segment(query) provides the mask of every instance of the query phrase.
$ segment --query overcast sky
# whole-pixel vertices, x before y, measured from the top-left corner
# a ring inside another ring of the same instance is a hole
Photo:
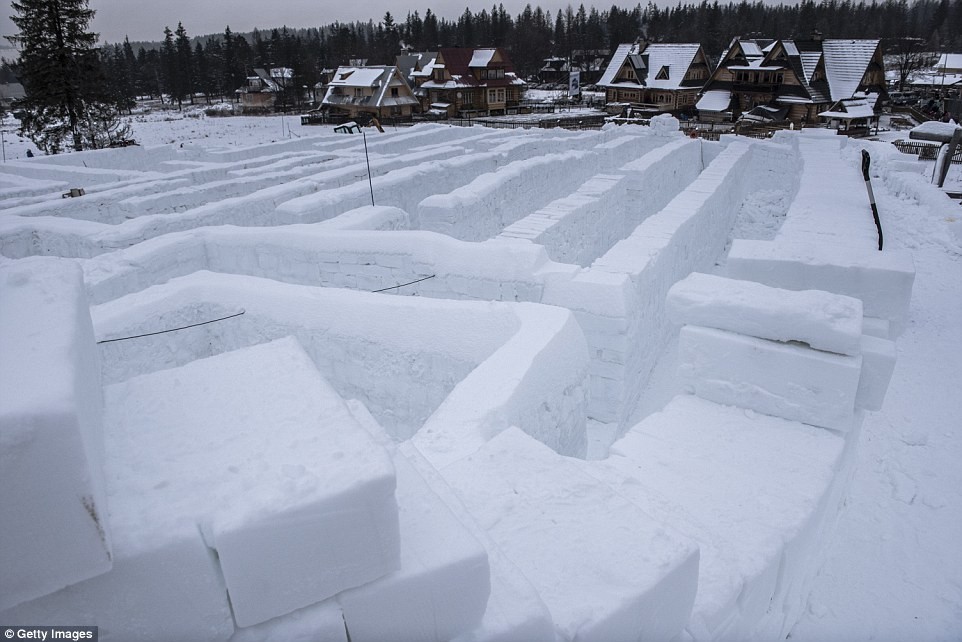
[[[495,0],[424,0],[424,5],[400,5],[389,0],[359,0],[335,2],[331,0],[90,0],[89,6],[97,12],[91,29],[100,34],[101,42],[120,43],[127,35],[132,41],[149,40],[161,41],[165,25],[174,30],[179,21],[183,23],[189,35],[221,33],[228,24],[234,32],[246,32],[255,28],[320,26],[336,21],[372,20],[379,22],[387,10],[402,22],[409,11],[418,10],[422,18],[427,7],[441,17],[455,18],[469,6],[474,13],[498,4]],[[18,30],[9,19],[11,11],[9,0],[0,0],[0,35],[13,35]],[[531,4],[553,12],[570,4],[576,8],[581,1],[559,0],[532,0]],[[514,17],[523,9],[527,0],[502,0],[506,11]],[[600,0],[595,6],[600,10],[610,8],[612,0]],[[634,6],[636,0],[614,3],[624,7]],[[0,46],[8,46],[5,38]]]

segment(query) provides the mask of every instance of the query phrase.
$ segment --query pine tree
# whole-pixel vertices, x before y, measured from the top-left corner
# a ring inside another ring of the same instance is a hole
[[[125,137],[128,133],[120,123],[117,109],[105,92],[100,57],[95,47],[98,35],[87,30],[94,13],[88,6],[88,0],[14,0],[11,5],[15,13],[11,18],[20,32],[7,38],[20,48],[19,71],[27,96],[19,102],[18,108],[22,113],[20,132],[47,153],[59,153],[67,143],[78,151],[110,144],[115,137]]]

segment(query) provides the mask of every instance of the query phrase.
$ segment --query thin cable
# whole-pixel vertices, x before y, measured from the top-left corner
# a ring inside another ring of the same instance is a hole
[[[97,341],[98,344],[120,341],[137,338],[156,335],[204,325],[232,318],[245,314],[245,309],[235,314],[220,318],[197,323],[175,328],[125,337],[116,338]]]
[[[415,284],[435,277],[436,275],[433,274],[411,282],[388,287],[372,291],[372,293],[377,293],[382,292],[393,289]]]

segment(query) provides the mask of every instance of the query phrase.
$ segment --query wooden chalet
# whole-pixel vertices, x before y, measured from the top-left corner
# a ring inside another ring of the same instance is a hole
[[[699,119],[709,121],[733,121],[747,113],[757,114],[769,111],[795,123],[817,123],[819,113],[829,110],[838,101],[852,98],[858,92],[883,94],[885,87],[884,64],[879,40],[850,40],[822,39],[817,33],[811,40],[774,40],[734,39],[706,84],[697,104]]]
[[[526,83],[516,76],[512,63],[502,48],[440,48],[434,61],[413,74],[417,83],[417,90],[424,112],[429,109],[446,111],[449,116],[467,116],[503,114],[519,106]]]
[[[283,67],[266,69],[255,67],[253,75],[247,77],[244,86],[236,90],[242,113],[253,113],[271,111],[276,107],[283,94],[291,89],[293,84],[293,70]]]
[[[338,68],[329,83],[327,91],[322,101],[322,106],[329,108],[332,112],[345,114],[350,118],[356,118],[360,114],[368,114],[381,118],[389,117],[402,118],[410,117],[418,102],[407,83],[396,66],[366,66],[358,67],[348,66]]]
[[[608,111],[612,113],[620,112],[629,107],[642,113],[676,112],[693,109],[697,96],[710,74],[710,67],[701,45],[693,43],[620,44],[597,85],[606,91],[606,103]]]

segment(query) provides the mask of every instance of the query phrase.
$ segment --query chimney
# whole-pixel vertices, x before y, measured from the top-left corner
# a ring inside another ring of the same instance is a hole
[[[816,28],[812,33],[811,37],[813,41],[818,42],[822,42],[823,40],[823,34],[819,31]]]

